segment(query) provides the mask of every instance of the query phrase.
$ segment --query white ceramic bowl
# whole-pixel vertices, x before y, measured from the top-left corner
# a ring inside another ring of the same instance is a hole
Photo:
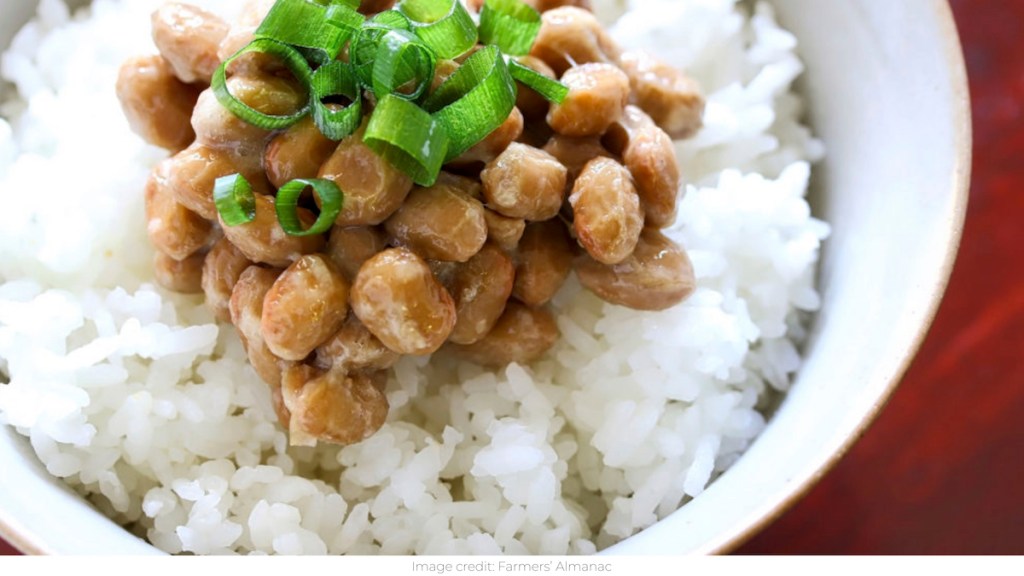
[[[796,34],[807,68],[802,87],[810,108],[810,124],[827,145],[828,157],[816,170],[813,203],[818,214],[833,225],[833,234],[824,249],[820,281],[824,304],[814,323],[804,365],[793,388],[751,449],[702,495],[665,520],[606,551],[612,554],[647,554],[718,553],[730,550],[779,514],[827,471],[859,436],[881,408],[923,339],[946,285],[957,248],[966,207],[970,149],[970,120],[966,76],[956,30],[948,5],[943,0],[907,0],[903,2],[821,2],[817,0],[774,0],[781,23]],[[23,438],[4,428],[0,433],[0,534],[26,552],[53,554],[139,554],[157,551],[118,527],[46,473]],[[36,0],[4,0],[0,29],[1,47],[34,11]]]

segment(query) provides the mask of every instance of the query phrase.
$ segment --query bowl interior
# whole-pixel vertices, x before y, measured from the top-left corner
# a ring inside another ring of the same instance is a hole
[[[813,0],[774,0],[781,23],[796,34],[807,69],[802,83],[814,130],[826,143],[828,158],[815,168],[815,214],[833,225],[833,233],[824,250],[820,275],[823,305],[814,323],[804,365],[794,385],[765,430],[744,457],[694,501],[656,525],[606,551],[612,554],[725,552],[777,514],[834,463],[878,411],[919,345],[939,302],[955,256],[965,210],[969,165],[969,111],[965,69],[949,7],[939,0],[909,3],[824,3]],[[52,479],[34,457],[25,439],[6,428],[0,431],[0,461],[5,463],[0,480],[0,533],[26,552],[64,554],[137,554],[157,551],[100,515],[63,484]],[[32,15],[36,1],[6,1],[0,25],[0,47]]]
[[[812,127],[826,144],[827,159],[815,167],[812,202],[817,215],[830,223],[834,231],[824,248],[820,273],[822,307],[813,324],[804,363],[793,386],[765,430],[745,455],[702,495],[665,520],[609,550],[629,554],[680,551],[708,553],[727,551],[772,519],[828,470],[859,436],[884,404],[926,333],[944,291],[957,250],[966,209],[970,164],[970,111],[965,68],[954,21],[946,2],[894,3],[823,3],[812,0],[773,0],[781,23],[796,35],[807,70],[802,81]]]

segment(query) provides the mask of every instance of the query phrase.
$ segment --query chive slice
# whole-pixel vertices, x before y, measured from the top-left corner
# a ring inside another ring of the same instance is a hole
[[[327,17],[327,11],[324,5],[304,0],[277,0],[255,32],[255,38],[270,38],[303,50],[310,54],[313,60],[319,63],[328,62],[336,58],[352,33],[350,29],[331,25]]]
[[[485,0],[480,16],[480,38],[483,43],[497,45],[505,54],[516,55],[525,55],[529,52],[541,27],[541,15],[537,10],[519,0]]]
[[[364,143],[379,155],[411,178],[417,185],[429,186],[435,183],[446,156],[449,138],[442,124],[417,105],[393,95],[385,95],[378,103],[372,114],[364,136]]]
[[[255,198],[250,183],[240,174],[236,174],[220,177],[215,180],[213,195],[215,206],[221,218],[226,226],[232,227],[252,222],[256,216],[256,209]]]
[[[568,87],[563,83],[548,77],[525,65],[511,58],[508,63],[511,77],[533,90],[549,101],[560,105],[569,93]]]
[[[408,18],[416,35],[420,37],[424,43],[432,49],[440,59],[453,59],[466,53],[475,46],[479,37],[477,27],[464,5],[458,0],[403,0],[397,9]]]
[[[343,203],[343,193],[334,181],[323,179],[296,179],[287,183],[279,189],[276,196],[275,207],[279,223],[286,233],[291,236],[310,236],[322,234],[330,230],[341,211]],[[303,192],[307,187],[311,187],[319,201],[320,213],[311,228],[305,229],[298,215],[298,202]]]
[[[454,159],[490,134],[507,119],[515,105],[517,89],[499,49],[494,46],[487,46],[477,51],[465,61],[461,67],[430,95],[424,103],[424,108],[434,116],[446,129],[450,140],[446,162]]]
[[[244,121],[259,128],[270,130],[285,128],[298,121],[309,112],[309,103],[292,114],[282,115],[269,115],[254,109],[235,97],[227,87],[226,69],[235,59],[249,52],[260,52],[276,56],[285,64],[302,86],[310,88],[312,73],[309,65],[300,52],[286,44],[269,38],[257,38],[223,62],[215,72],[211,81],[211,87],[219,103]]]
[[[391,30],[380,39],[373,69],[372,80],[372,89],[378,100],[389,94],[408,100],[415,101],[425,94],[432,83],[436,67],[435,53],[410,32],[402,30]],[[398,89],[413,82],[413,88],[409,94],[401,93]]]
[[[362,115],[362,101],[354,74],[350,65],[340,61],[333,61],[315,70],[312,79],[312,112],[314,123],[325,137],[337,141],[353,133],[361,123]],[[340,109],[334,109],[324,102],[325,98],[343,96],[351,102]]]

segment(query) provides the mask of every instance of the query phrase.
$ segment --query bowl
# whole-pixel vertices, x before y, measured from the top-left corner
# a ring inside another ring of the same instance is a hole
[[[816,215],[831,223],[833,231],[822,252],[819,283],[823,299],[804,352],[805,361],[793,385],[750,450],[701,495],[659,523],[605,550],[605,554],[707,554],[728,552],[784,511],[836,463],[881,410],[925,335],[942,296],[954,261],[966,209],[970,161],[970,120],[966,72],[950,7],[941,0],[899,3],[824,3],[813,0],[773,0],[780,22],[797,36],[807,70],[800,85],[809,107],[809,123],[828,148],[827,158],[816,167],[811,196]],[[151,554],[159,552],[101,515],[71,490],[47,474],[24,438],[6,428],[0,430],[0,536],[30,554]],[[0,46],[7,46],[14,32],[35,12],[34,0],[7,0],[0,26]]]

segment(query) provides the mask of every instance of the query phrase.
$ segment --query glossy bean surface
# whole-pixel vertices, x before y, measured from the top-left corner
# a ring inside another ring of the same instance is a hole
[[[451,346],[456,354],[467,360],[484,366],[499,367],[514,363],[527,364],[540,358],[552,347],[559,337],[559,330],[553,314],[544,308],[531,308],[513,300],[509,302],[499,320],[487,336],[473,344],[467,346],[457,345]]]
[[[268,348],[277,356],[286,360],[302,361],[340,329],[348,313],[349,283],[331,261],[322,255],[303,255],[280,274],[265,297],[261,318],[261,329]]]
[[[644,225],[644,216],[638,195],[630,174],[622,165],[610,159],[599,158],[588,163],[574,185],[573,191],[569,199],[574,217],[573,225],[578,241],[595,260],[607,264],[616,264],[628,258],[636,246]]]
[[[320,440],[342,445],[358,443],[373,434],[383,425],[388,413],[389,405],[386,395],[377,385],[372,376],[360,373],[348,374],[338,371],[321,372],[307,365],[299,365],[290,368],[283,374],[282,391],[284,404],[289,413],[289,441],[292,446],[315,446]]]
[[[547,220],[557,215],[563,204],[568,170],[553,156],[542,150],[520,143],[513,143],[487,166],[481,174],[484,196],[489,208],[507,217],[536,221]]]
[[[470,259],[482,248],[487,238],[487,228],[483,204],[459,189],[446,185],[436,184],[428,188],[416,188],[411,192],[403,205],[385,224],[385,228],[395,244],[407,247],[427,259],[455,262],[464,262]]]
[[[163,4],[153,13],[151,19],[153,40],[161,54],[171,65],[177,77],[184,82],[209,84],[214,72],[219,66],[218,47],[228,33],[229,25],[218,16],[194,5],[182,2],[171,1]]]
[[[511,259],[495,246],[488,245],[475,256],[466,263],[456,266],[451,277],[449,290],[456,306],[457,320],[450,337],[451,341],[458,344],[471,344],[480,340],[488,334],[502,315],[512,291],[516,271]]]
[[[403,248],[396,248],[383,251],[365,263],[356,278],[351,293],[352,309],[366,327],[389,348],[402,354],[427,355],[439,349],[448,338],[456,322],[456,307],[450,295],[434,276],[428,264],[413,252]]]
[[[169,64],[161,56],[139,56],[128,60],[120,67],[115,89],[119,102],[131,129],[149,143],[175,152],[186,148],[196,137],[190,123],[190,119],[199,95],[198,89],[179,80],[174,74]]]
[[[251,266],[252,262],[228,240],[222,236],[212,247],[204,260],[202,272],[201,284],[207,306],[211,309],[217,319],[226,322],[231,321],[230,302],[233,290],[243,272]]]
[[[625,261],[611,266],[601,263],[585,255],[578,258],[575,263],[575,270],[582,285],[606,301],[638,310],[653,311],[664,310],[682,302],[695,290],[696,283],[692,265],[686,251],[656,229],[645,229],[635,250]]]

